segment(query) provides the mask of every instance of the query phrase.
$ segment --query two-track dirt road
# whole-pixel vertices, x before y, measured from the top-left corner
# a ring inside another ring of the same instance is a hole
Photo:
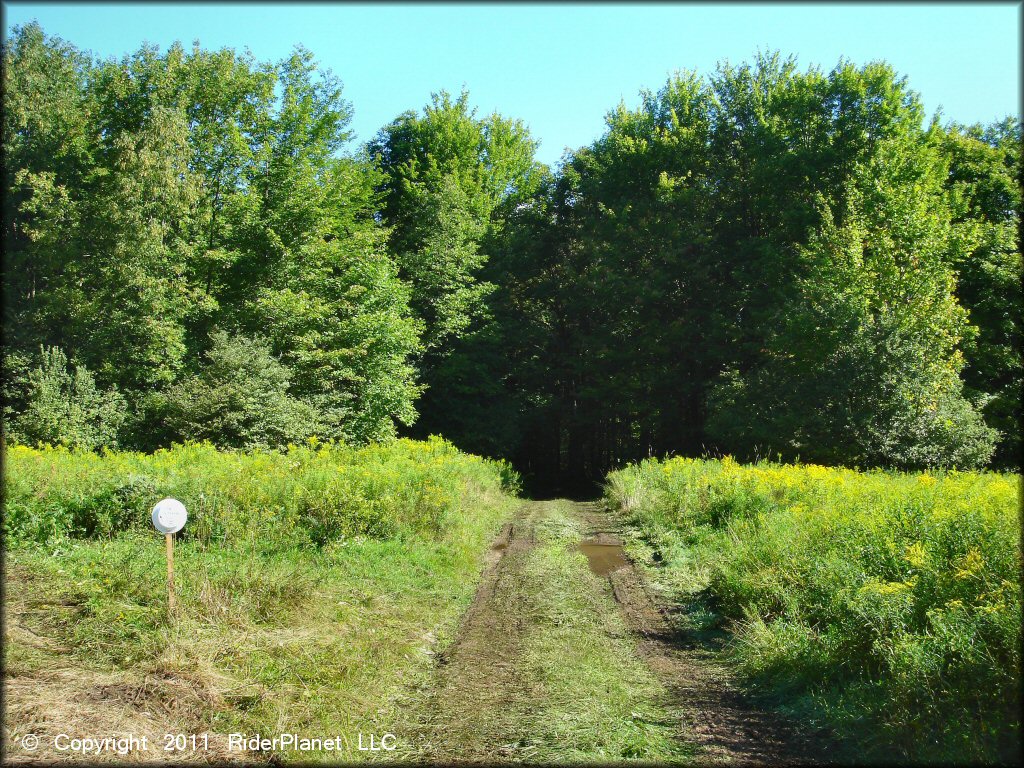
[[[598,504],[562,501],[527,502],[497,540],[474,601],[463,620],[456,639],[438,661],[431,689],[423,692],[404,738],[416,745],[415,758],[431,761],[490,761],[562,758],[558,744],[544,744],[543,723],[563,716],[557,703],[552,704],[544,670],[531,650],[544,606],[538,602],[535,567],[531,558],[539,557],[538,546],[549,544],[552,520],[560,516],[573,524],[559,528],[563,558],[574,563],[550,578],[577,581],[564,587],[586,593],[585,610],[606,614],[592,624],[606,631],[614,653],[634,657],[622,661],[642,666],[659,683],[658,706],[663,718],[655,725],[679,745],[675,752],[646,755],[641,745],[631,758],[677,761],[729,765],[792,765],[828,763],[828,744],[774,713],[759,707],[740,690],[715,652],[695,634],[680,630],[669,617],[669,607],[660,604],[646,587],[640,572],[623,554],[617,521]],[[586,757],[601,762],[623,758],[612,751]],[[579,698],[595,697],[581,677]],[[547,665],[558,665],[558,658],[547,658]]]

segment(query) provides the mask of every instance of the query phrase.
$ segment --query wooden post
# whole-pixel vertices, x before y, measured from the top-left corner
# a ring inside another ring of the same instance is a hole
[[[174,571],[173,562],[173,541],[174,535],[171,533],[165,533],[167,564],[168,609],[169,617],[173,617],[175,613]]]

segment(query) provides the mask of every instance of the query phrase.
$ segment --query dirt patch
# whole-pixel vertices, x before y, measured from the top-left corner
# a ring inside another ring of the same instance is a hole
[[[629,565],[618,539],[597,535],[581,542],[578,520],[569,501],[525,502],[511,525],[489,549],[494,562],[485,569],[475,597],[450,647],[440,655],[431,680],[409,694],[399,741],[407,751],[394,757],[410,762],[438,764],[490,764],[502,762],[597,764],[659,758],[685,759],[692,751],[675,741],[675,720],[662,704],[666,692],[637,655],[607,583],[589,572],[606,574]]]
[[[675,628],[668,616],[669,606],[662,605],[647,591],[643,578],[633,564],[627,561],[625,566],[611,570],[607,575],[616,600],[622,609],[630,629],[636,635],[638,652],[657,676],[666,684],[683,716],[681,737],[703,749],[698,758],[701,764],[724,765],[828,765],[831,742],[824,734],[804,732],[795,723],[758,705],[740,689],[729,670],[717,659],[718,651],[705,638]],[[591,541],[617,541],[615,519],[595,503],[576,504],[577,512],[589,527]]]

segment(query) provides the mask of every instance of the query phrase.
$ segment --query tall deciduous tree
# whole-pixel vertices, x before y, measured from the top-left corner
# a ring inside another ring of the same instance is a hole
[[[501,353],[502,329],[495,326],[489,302],[496,286],[485,278],[486,265],[502,234],[504,219],[536,190],[545,171],[534,159],[535,145],[523,123],[495,114],[478,119],[465,91],[456,100],[443,91],[434,95],[421,116],[408,111],[383,129],[369,147],[384,173],[382,217],[392,230],[389,243],[400,265],[401,274],[411,286],[411,305],[424,327],[424,352],[420,365],[426,390],[420,404],[419,433],[442,432],[467,448],[493,453],[509,450],[490,438],[502,430],[500,417],[509,413],[495,402],[502,399],[505,368]]]
[[[935,166],[927,167],[931,156],[888,142],[849,185],[840,222],[823,203],[823,223],[802,251],[809,265],[782,333],[772,339],[767,359],[756,368],[718,388],[710,429],[728,449],[747,454],[753,449],[822,462],[914,468],[954,464],[963,467],[983,466],[992,455],[995,435],[962,394],[960,343],[967,328],[967,313],[955,302],[951,252],[958,244],[950,235],[950,223]]]
[[[750,64],[720,67],[710,78],[679,72],[657,93],[644,93],[640,108],[612,110],[605,136],[567,158],[545,223],[524,219],[527,261],[514,261],[529,288],[512,294],[521,311],[511,313],[527,326],[545,322],[548,342],[532,396],[547,415],[526,442],[558,446],[555,453],[569,475],[600,474],[611,464],[654,453],[726,449],[749,455],[769,449],[839,462],[874,462],[907,466],[985,462],[994,436],[978,419],[975,393],[961,391],[959,375],[973,332],[957,301],[959,287],[951,266],[969,259],[942,192],[944,174],[938,127],[926,131],[918,96],[884,62],[858,67],[843,61],[830,73],[798,70],[793,60],[764,54]],[[847,264],[843,243],[863,233],[864,268]],[[870,272],[882,268],[921,274],[917,288]],[[854,299],[839,289],[850,280],[866,292]]]
[[[964,347],[966,364],[963,375],[967,391],[982,402],[986,423],[1003,433],[995,458],[1001,466],[1020,466],[1021,457],[1021,393],[1024,386],[1024,363],[1021,350],[1024,343],[1024,297],[1020,243],[1021,199],[1021,123],[1013,117],[989,127],[953,125],[940,134],[940,149],[948,164],[946,186],[955,234],[961,243],[952,265],[957,274],[956,296],[978,332]]]
[[[5,199],[5,240],[15,279],[6,286],[10,349],[28,351],[40,343],[59,344],[92,370],[102,386],[118,385],[132,406],[128,439],[149,448],[157,437],[161,396],[176,378],[198,371],[216,328],[266,337],[287,369],[288,395],[318,409],[321,435],[360,442],[393,435],[396,422],[412,423],[418,389],[410,357],[419,350],[418,324],[410,314],[407,291],[386,248],[386,231],[376,220],[378,175],[366,155],[344,152],[351,112],[335,76],[319,70],[311,54],[301,48],[279,63],[259,63],[226,49],[215,53],[173,45],[165,54],[148,45],[119,60],[92,62],[61,41],[47,39],[35,25],[16,30],[5,49],[5,136],[11,137]]]
[[[1021,374],[1020,123],[1013,119],[989,128],[925,124],[920,99],[885,62],[800,70],[795,60],[771,53],[703,75],[678,72],[657,92],[643,91],[639,108],[609,111],[604,135],[566,157],[555,175],[535,161],[536,144],[521,121],[474,112],[467,94],[436,93],[421,113],[407,112],[382,129],[364,151],[346,151],[352,110],[339,81],[302,48],[277,63],[228,50],[144,47],[123,58],[97,62],[30,25],[15,30],[4,46],[5,391],[25,410],[30,355],[55,345],[95,374],[96,391],[122,392],[130,416],[119,436],[146,448],[166,439],[168,393],[190,419],[182,378],[222,411],[227,361],[240,360],[263,377],[248,399],[272,398],[292,415],[260,424],[251,411],[216,416],[233,445],[277,442],[306,434],[314,411],[317,433],[354,442],[384,439],[411,425],[415,434],[440,432],[470,450],[514,457],[528,471],[598,476],[615,463],[656,453],[728,450],[746,455],[772,451],[832,462],[920,466],[985,463],[1000,432],[995,461],[1008,466],[1018,454]]]

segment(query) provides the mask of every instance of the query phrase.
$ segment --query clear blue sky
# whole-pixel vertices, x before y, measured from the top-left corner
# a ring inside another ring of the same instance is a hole
[[[621,100],[633,107],[642,87],[657,89],[675,68],[710,71],[718,60],[747,61],[760,49],[796,54],[801,65],[817,64],[829,69],[844,55],[858,64],[881,58],[888,60],[920,94],[929,113],[941,105],[946,119],[987,122],[1019,112],[1019,4],[736,4],[567,5],[317,4],[230,3],[212,4],[47,3],[5,2],[4,29],[36,19],[45,30],[99,56],[123,55],[147,40],[164,48],[177,39],[188,45],[197,38],[206,48],[249,48],[258,59],[279,59],[301,42],[340,77],[355,111],[352,127],[362,142],[402,111],[425,105],[432,90],[468,88],[481,114],[495,110],[524,120],[541,143],[540,159],[553,165],[565,148],[585,145],[602,133],[604,114]]]

